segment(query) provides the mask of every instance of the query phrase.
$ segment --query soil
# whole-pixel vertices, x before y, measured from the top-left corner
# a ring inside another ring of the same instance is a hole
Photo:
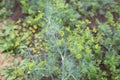
[[[16,0],[15,0],[14,5],[11,11],[12,11],[13,14],[10,16],[10,19],[14,20],[12,21],[17,21],[17,20],[25,18],[25,17],[29,15],[27,14],[22,12],[21,4]]]
[[[22,61],[22,57],[19,55],[15,57],[10,55],[11,54],[7,54],[3,53],[5,54],[1,53],[0,54],[0,72],[3,68],[4,70],[4,66],[5,67],[12,65],[12,63],[15,59],[19,59],[18,60],[20,63]],[[1,74],[0,76],[0,80],[2,80],[3,76]]]

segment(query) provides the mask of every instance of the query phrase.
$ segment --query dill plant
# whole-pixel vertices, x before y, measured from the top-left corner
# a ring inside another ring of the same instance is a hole
[[[118,21],[114,21],[115,16],[113,14],[109,9],[106,9],[109,11],[102,12],[104,11],[103,7],[108,4],[108,7],[114,9],[110,4],[112,3],[107,1],[106,2],[102,1],[96,1],[93,3],[89,2],[93,0],[85,0],[87,1],[79,0],[72,0],[69,2],[65,2],[65,0],[22,0],[20,1],[21,3],[23,8],[23,12],[27,13],[30,15],[25,19],[25,23],[22,24],[23,27],[26,26],[28,30],[28,35],[23,39],[27,40],[27,46],[23,49],[25,54],[24,58],[26,58],[21,64],[16,67],[18,68],[13,70],[19,77],[19,71],[20,73],[22,68],[22,74],[23,72],[22,78],[26,80],[37,80],[47,78],[45,79],[54,80],[110,80],[119,80],[120,78],[118,74],[120,73],[119,62],[120,58],[119,54],[120,48],[119,50],[120,26],[118,18],[116,18]],[[106,19],[107,19],[104,23],[100,21],[101,20],[95,18],[96,14],[99,15],[104,14]],[[41,41],[40,42],[36,41],[36,42],[32,41],[32,40],[36,35],[37,39]],[[94,20],[94,18],[97,25],[94,25],[94,27],[90,27]],[[35,33],[38,28],[41,29],[39,30],[37,36]],[[118,10],[115,10],[115,13],[119,13]],[[100,5],[100,2],[105,4]],[[22,27],[19,27],[21,32]],[[19,47],[21,45],[15,44]],[[118,7],[117,3],[115,7]],[[90,12],[88,9],[91,8]],[[39,45],[37,46],[35,48],[35,45]],[[42,52],[41,48],[43,48]],[[30,3],[25,3],[28,2]]]

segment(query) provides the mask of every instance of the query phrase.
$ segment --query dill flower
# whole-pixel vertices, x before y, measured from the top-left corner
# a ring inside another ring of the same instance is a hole
[[[28,27],[30,28],[28,29],[32,31],[33,30],[32,27]]]
[[[15,46],[19,46],[20,45],[19,41],[16,41],[15,44]]]
[[[76,54],[75,58],[77,59],[81,59],[82,57],[82,55],[80,54]]]
[[[73,37],[72,35],[69,35],[68,38],[69,42]]]
[[[34,27],[33,25],[34,29],[38,29],[38,28],[35,24]]]
[[[17,22],[16,20],[16,23],[20,23],[21,22],[20,18]]]
[[[71,22],[75,21],[75,18],[70,18],[70,20]]]
[[[93,29],[94,34],[95,33],[97,32],[97,31],[95,27]]]
[[[66,30],[69,31],[70,31],[70,27],[66,27]]]
[[[34,34],[34,35],[37,39],[38,35],[38,34]]]
[[[62,44],[62,40],[57,40],[57,44],[60,45]]]
[[[99,49],[99,44],[96,44],[95,47],[95,49]]]
[[[86,48],[85,52],[86,50],[86,53],[90,53],[91,51],[91,49],[90,48]]]
[[[17,27],[18,26],[14,25],[13,28],[16,29]]]
[[[23,26],[26,26],[26,23],[22,23]]]
[[[88,24],[92,23],[87,19],[84,21]]]
[[[77,28],[81,26],[78,24],[76,24],[75,27],[77,27]]]
[[[74,54],[76,53],[76,49],[70,49],[70,51],[73,55]]]
[[[81,52],[84,48],[82,45],[79,45],[78,48]]]
[[[80,24],[84,25],[85,23],[85,21],[80,21]]]
[[[59,32],[60,36],[64,36],[64,31],[61,31]]]
[[[37,52],[34,47],[33,49],[32,47],[32,52],[35,53]]]
[[[32,32],[35,33],[35,31],[36,30],[32,29]]]

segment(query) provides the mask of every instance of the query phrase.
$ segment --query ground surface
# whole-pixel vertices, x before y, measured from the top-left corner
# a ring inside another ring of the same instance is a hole
[[[22,57],[20,56],[14,57],[9,54],[6,54],[0,53],[0,72],[3,68],[4,70],[4,67],[12,65],[12,63],[15,59],[19,59],[17,60],[22,61]],[[0,80],[2,80],[2,75],[0,75]]]

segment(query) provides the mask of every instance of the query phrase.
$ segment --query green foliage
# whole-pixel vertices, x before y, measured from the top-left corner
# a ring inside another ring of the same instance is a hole
[[[14,0],[9,1],[5,0],[1,0],[0,3],[0,18],[6,18],[10,15],[12,14],[11,10],[13,6],[14,2]]]
[[[12,30],[13,29],[7,26],[8,25],[3,24],[2,27],[2,29],[0,33],[1,37],[0,35],[0,47],[2,47],[3,51],[6,51],[7,52],[15,49],[15,47],[14,44],[15,46],[14,42],[15,40],[11,37],[10,36],[9,32],[10,34]]]
[[[13,26],[14,28],[7,27],[3,25],[3,31],[8,33],[1,32],[0,34],[6,38],[1,39],[2,45],[5,44],[5,50],[11,49],[12,51],[17,49],[22,50],[21,53],[24,53],[24,59],[22,63],[18,64],[15,68],[10,67],[4,75],[9,75],[9,73],[12,68],[14,74],[10,75],[14,79],[19,78],[17,79],[34,80],[42,80],[44,77],[51,80],[119,80],[120,67],[120,41],[119,43],[120,35],[120,29],[119,18],[114,15],[120,16],[120,9],[118,6],[117,1],[113,0],[107,1],[109,0],[98,0],[100,1],[92,0],[70,0],[68,3],[64,0],[19,0],[22,5],[23,12],[29,14],[23,21],[20,20],[15,23],[17,24]],[[15,34],[11,37],[9,33]],[[19,71],[21,71],[20,73],[25,74],[23,75],[19,74]],[[7,47],[5,42],[8,42]],[[9,39],[9,41],[6,40]]]

